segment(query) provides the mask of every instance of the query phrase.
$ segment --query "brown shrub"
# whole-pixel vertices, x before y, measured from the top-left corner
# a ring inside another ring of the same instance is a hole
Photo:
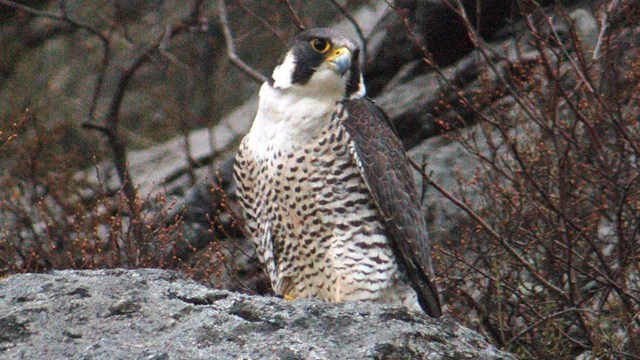
[[[460,178],[459,199],[474,208],[478,220],[463,224],[457,238],[452,238],[439,249],[446,257],[440,269],[451,314],[479,330],[501,347],[527,358],[572,358],[585,353],[598,358],[637,358],[640,353],[640,165],[639,58],[631,55],[637,52],[637,19],[618,28],[604,39],[601,58],[595,62],[584,58],[587,54],[563,9],[558,7],[555,16],[567,22],[570,30],[566,39],[541,29],[551,21],[551,16],[539,13],[540,23],[527,22],[540,57],[536,63],[512,64],[512,74],[503,77],[503,87],[512,99],[509,106],[492,109],[496,112],[488,117],[480,116],[476,131],[462,131],[448,135],[463,144],[479,165],[474,178]],[[496,70],[487,62],[487,73]]]

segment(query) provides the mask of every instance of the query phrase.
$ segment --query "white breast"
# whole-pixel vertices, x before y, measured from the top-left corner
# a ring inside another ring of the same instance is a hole
[[[279,152],[284,153],[300,147],[315,138],[329,121],[341,96],[340,92],[333,89],[312,94],[308,94],[309,88],[305,86],[298,87],[294,85],[285,89],[274,88],[266,83],[261,86],[259,107],[256,117],[247,138],[247,144],[254,156],[261,158],[271,157],[275,153]]]

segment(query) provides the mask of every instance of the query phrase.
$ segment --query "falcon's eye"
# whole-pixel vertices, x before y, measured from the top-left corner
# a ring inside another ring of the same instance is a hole
[[[310,41],[312,48],[316,51],[320,53],[324,53],[328,51],[331,47],[329,42],[326,40],[318,38],[315,38]]]

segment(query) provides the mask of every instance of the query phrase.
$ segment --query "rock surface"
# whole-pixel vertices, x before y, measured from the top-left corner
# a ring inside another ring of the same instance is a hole
[[[159,270],[142,269],[134,270],[58,271],[48,274],[28,274],[16,275],[0,280],[0,359],[280,359],[514,359],[491,346],[478,334],[446,318],[436,320],[400,307],[359,303],[330,304],[313,300],[289,301],[276,298],[253,296],[210,289],[185,279],[177,273]]]

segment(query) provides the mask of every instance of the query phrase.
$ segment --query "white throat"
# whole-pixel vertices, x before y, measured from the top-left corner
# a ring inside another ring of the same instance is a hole
[[[288,152],[300,147],[314,139],[329,122],[338,102],[343,99],[345,90],[345,83],[333,70],[320,66],[306,85],[300,85],[285,81],[281,78],[277,79],[278,69],[274,72],[274,87],[265,82],[261,88],[259,95],[259,105],[257,114],[248,136],[249,145],[257,156],[267,157],[274,152]],[[276,85],[284,86],[279,89]]]

